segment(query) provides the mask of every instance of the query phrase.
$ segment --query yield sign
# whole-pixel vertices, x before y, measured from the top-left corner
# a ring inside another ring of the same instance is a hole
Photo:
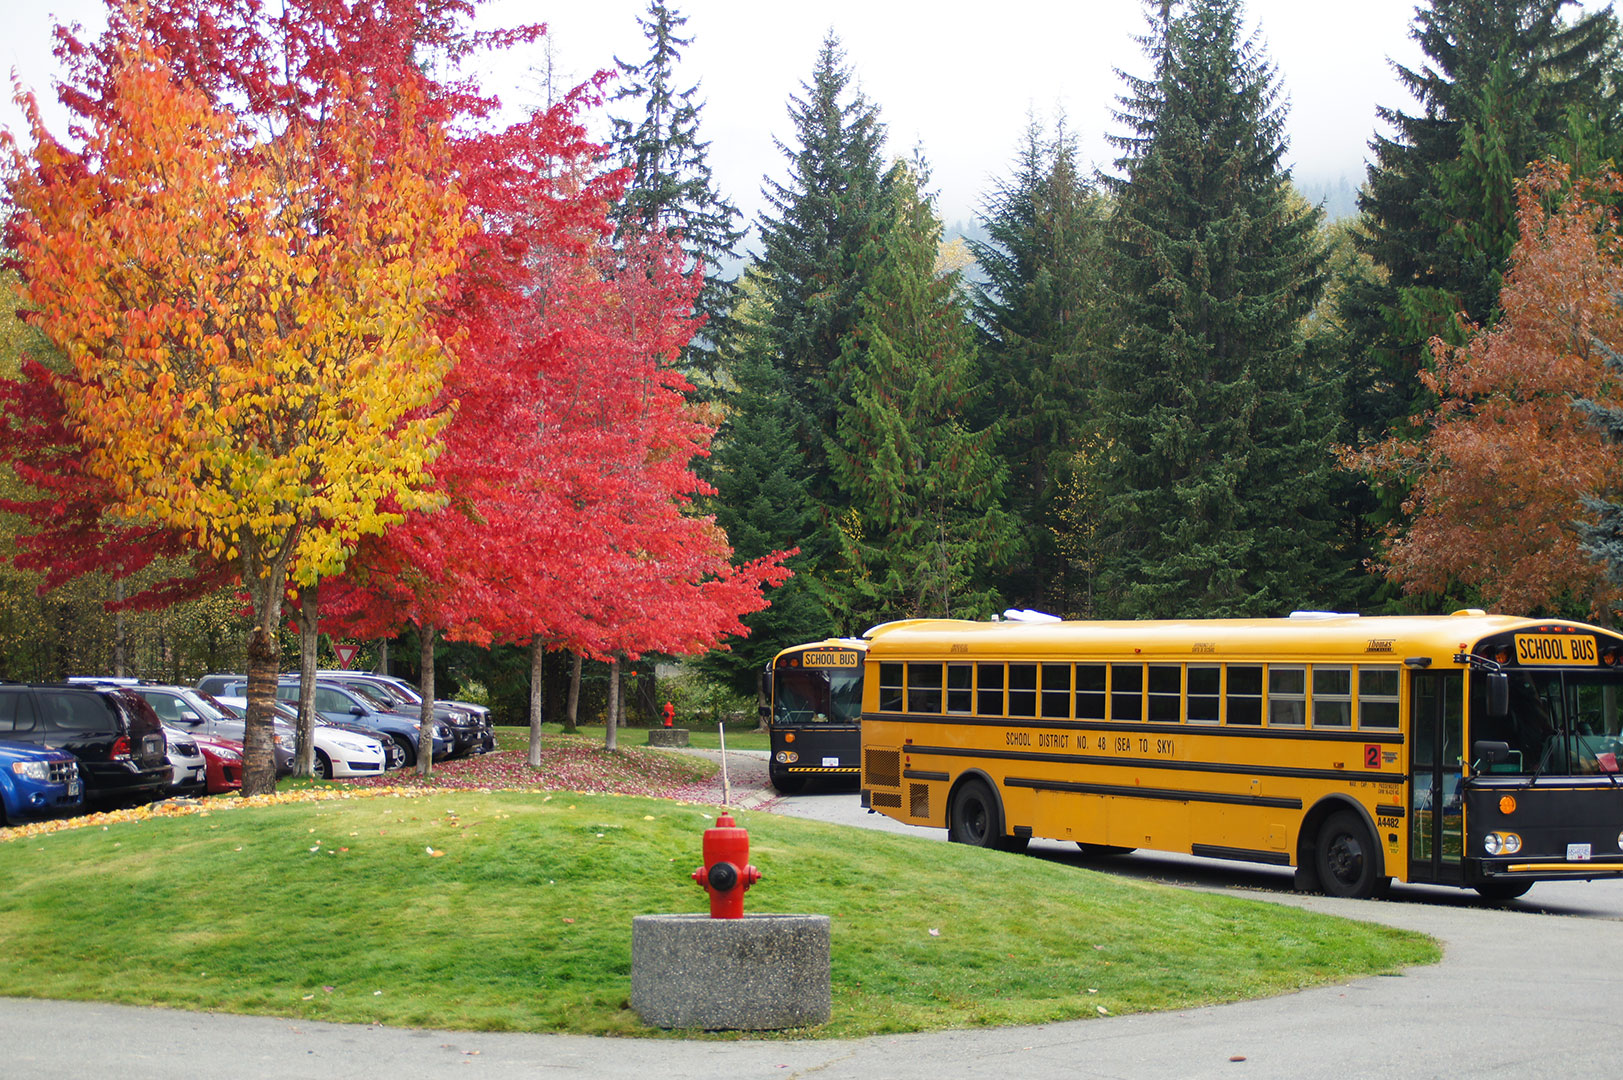
[[[360,649],[358,644],[340,644],[334,643],[333,648],[341,668],[347,670]]]

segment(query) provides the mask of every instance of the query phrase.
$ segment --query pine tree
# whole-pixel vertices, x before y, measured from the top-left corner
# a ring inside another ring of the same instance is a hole
[[[1118,345],[1102,366],[1099,409],[1110,425],[1101,467],[1101,529],[1110,549],[1099,580],[1108,609],[1125,616],[1224,616],[1274,614],[1312,599],[1323,570],[1313,562],[1325,548],[1321,503],[1329,425],[1314,374],[1305,368],[1299,329],[1322,286],[1316,228],[1320,215],[1294,198],[1282,160],[1284,115],[1277,79],[1257,37],[1241,40],[1241,11],[1235,0],[1191,0],[1152,8],[1144,43],[1155,69],[1148,79],[1128,77],[1118,116],[1129,131],[1115,140],[1122,151],[1112,238],[1121,326]]]
[[[1015,535],[1012,519],[997,505],[1006,469],[994,450],[994,430],[971,431],[967,424],[977,390],[972,336],[956,273],[935,273],[942,228],[930,201],[919,189],[921,173],[900,163],[890,173],[891,210],[865,246],[857,318],[836,365],[836,380],[845,390],[835,432],[826,440],[833,478],[846,497],[840,524],[843,544],[840,572],[825,584],[843,624],[852,631],[888,619],[924,616],[983,616],[999,608],[990,573],[1005,557]]]
[[[886,132],[876,109],[860,92],[849,94],[852,77],[833,33],[824,40],[809,84],[803,84],[804,97],[791,97],[789,113],[797,135],[797,145],[777,144],[789,165],[788,182],[767,181],[763,192],[770,206],[760,222],[763,250],[760,267],[770,306],[763,325],[774,361],[785,376],[792,402],[797,407],[796,435],[814,479],[824,474],[823,436],[833,429],[841,389],[833,381],[838,359],[857,316],[857,298],[863,287],[859,263],[884,199],[881,155]],[[813,495],[823,502],[831,493],[824,484],[814,484]]]
[[[713,376],[717,346],[727,338],[729,313],[735,302],[735,283],[722,277],[724,265],[732,259],[745,231],[735,225],[740,212],[716,191],[707,153],[710,145],[697,137],[703,102],[696,100],[698,85],[679,92],[674,87],[674,68],[692,39],[676,36],[687,19],[663,0],[650,0],[647,17],[637,20],[650,44],[649,56],[639,65],[615,59],[624,81],[612,100],[643,104],[643,116],[638,122],[616,117],[613,121],[614,139],[623,164],[630,172],[630,183],[615,213],[619,230],[650,228],[680,238],[683,248],[704,271],[704,284],[694,306],[707,322],[683,354],[683,368],[691,374]]]
[[[737,556],[745,560],[776,551],[802,549],[786,563],[796,575],[769,593],[770,607],[742,617],[750,636],[730,642],[730,651],[708,653],[699,666],[743,694],[754,693],[759,673],[784,645],[832,635],[835,628],[815,588],[815,578],[806,572],[826,555],[814,547],[818,531],[818,511],[810,498],[803,457],[794,442],[784,379],[760,347],[761,337],[743,334],[745,349],[729,369],[734,388],[714,446],[712,481],[716,493],[711,503],[718,524],[725,530]]]
[[[1615,150],[1617,102],[1608,92],[1616,62],[1616,20],[1608,8],[1564,22],[1561,14],[1574,0],[1435,0],[1417,11],[1412,35],[1430,61],[1417,71],[1398,65],[1396,71],[1421,108],[1414,115],[1386,106],[1376,112],[1395,137],[1374,136],[1367,185],[1358,198],[1365,225],[1359,244],[1385,273],[1348,294],[1346,310],[1355,330],[1354,346],[1375,354],[1377,370],[1354,412],[1369,439],[1383,437],[1394,423],[1420,409],[1427,399],[1414,376],[1430,355],[1425,345],[1434,335],[1460,345],[1474,325],[1490,325],[1497,316],[1497,297],[1516,236],[1514,184],[1531,162],[1550,154],[1588,160],[1581,172]]]
[[[1000,429],[999,454],[1010,466],[1008,506],[1020,521],[1025,549],[1002,588],[1018,606],[1087,614],[1085,575],[1074,574],[1066,549],[1076,530],[1065,518],[1085,458],[1078,454],[1089,424],[1091,391],[1108,322],[1104,291],[1104,202],[1078,167],[1076,143],[1062,123],[1051,141],[1034,120],[1025,134],[1011,176],[992,191],[982,218],[990,240],[970,242],[984,281],[972,288],[983,369],[992,392],[988,400]]]

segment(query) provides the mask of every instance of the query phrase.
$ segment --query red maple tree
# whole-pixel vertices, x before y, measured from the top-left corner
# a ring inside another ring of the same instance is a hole
[[[1564,167],[1548,164],[1535,168],[1518,188],[1519,237],[1500,299],[1503,316],[1493,328],[1477,330],[1462,347],[1433,342],[1434,367],[1420,376],[1440,401],[1421,421],[1427,430],[1422,440],[1390,439],[1351,460],[1378,475],[1410,482],[1407,523],[1389,534],[1382,570],[1409,593],[1438,593],[1460,585],[1473,590],[1491,607],[1530,614],[1557,613],[1562,605],[1580,606],[1598,617],[1618,600],[1601,567],[1581,551],[1574,522],[1583,516],[1582,497],[1610,490],[1623,462],[1617,445],[1572,403],[1581,397],[1615,405],[1623,393],[1615,374],[1604,365],[1598,341],[1623,346],[1623,312],[1616,301],[1623,283],[1623,245],[1616,216],[1603,197],[1621,190],[1615,177],[1571,186]]]

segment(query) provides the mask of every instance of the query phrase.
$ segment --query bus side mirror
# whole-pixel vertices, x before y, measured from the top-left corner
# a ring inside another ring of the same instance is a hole
[[[759,680],[758,712],[760,720],[763,724],[769,722],[771,716],[773,685],[773,674],[771,670],[766,670],[761,673]]]
[[[1509,682],[1508,675],[1502,672],[1487,674],[1487,717],[1492,718],[1503,718],[1509,715]]]
[[[1473,744],[1473,754],[1478,766],[1490,766],[1510,761],[1510,751],[1508,743],[1500,741],[1480,740]]]

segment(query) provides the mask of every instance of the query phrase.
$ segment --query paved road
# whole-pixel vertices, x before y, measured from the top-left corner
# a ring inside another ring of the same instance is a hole
[[[1179,1078],[1330,1080],[1482,1077],[1560,1080],[1613,1074],[1617,1069],[1616,1030],[1623,1001],[1623,883],[1536,886],[1523,901],[1495,910],[1453,890],[1400,886],[1388,902],[1358,902],[1295,895],[1281,871],[1139,854],[1091,866],[1058,845],[1037,844],[1038,857],[1224,891],[1421,930],[1442,939],[1447,954],[1440,965],[1257,1002],[1045,1026],[836,1041],[677,1041],[414,1031],[69,1003],[0,1000],[0,1076],[22,1080],[63,1080],[102,1075],[128,1080],[232,1074],[269,1080],[352,1077],[635,1078],[793,1077],[934,1080],[950,1077]],[[756,805],[795,816],[915,831],[861,811],[852,795],[804,795],[776,801],[753,780],[753,765],[730,766],[736,805]]]

